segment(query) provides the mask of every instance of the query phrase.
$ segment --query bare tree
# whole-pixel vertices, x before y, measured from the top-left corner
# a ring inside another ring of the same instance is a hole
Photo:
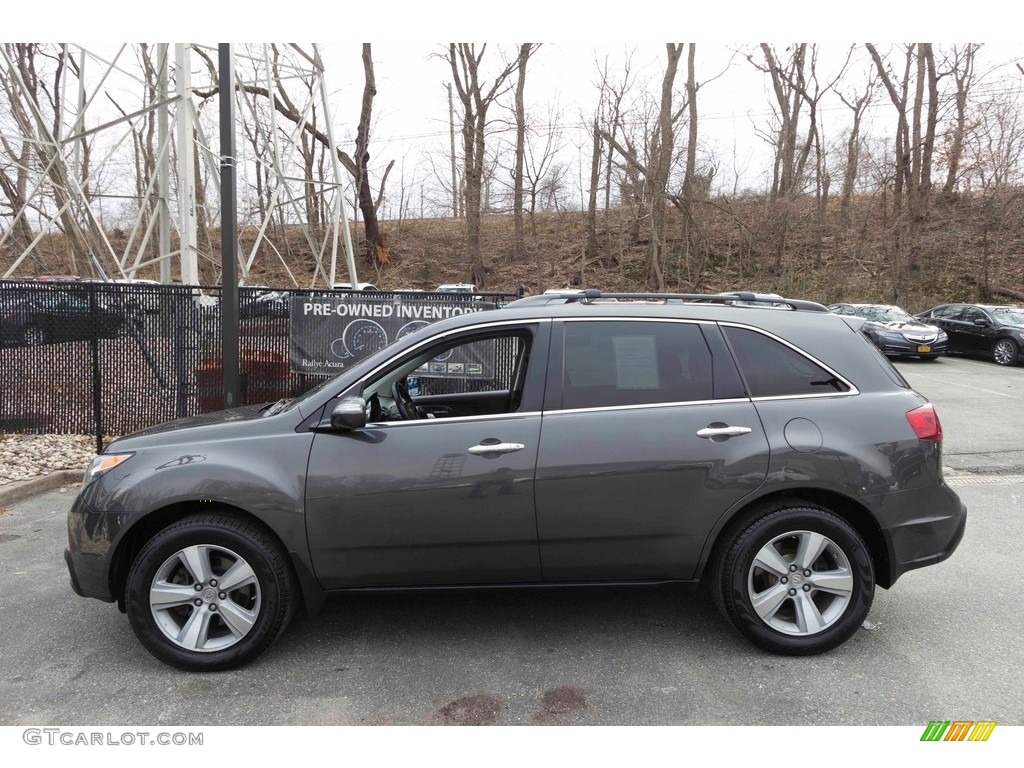
[[[993,89],[994,94],[975,103],[970,109],[967,116],[968,129],[964,138],[965,151],[962,175],[969,191],[976,188],[986,192],[1007,189],[1024,183],[1024,86],[1018,81],[1004,81]]]
[[[976,81],[975,60],[980,44],[967,44],[962,46],[953,46],[949,64],[955,87],[954,98],[954,113],[943,153],[943,159],[946,166],[946,178],[943,188],[943,195],[948,198],[953,195],[958,182],[964,149],[965,136],[967,131],[967,115],[970,95]]]
[[[486,269],[480,249],[480,231],[483,176],[485,171],[485,132],[488,110],[498,96],[508,88],[508,79],[518,66],[518,60],[506,64],[490,85],[486,86],[481,80],[480,65],[487,48],[486,43],[479,48],[473,43],[450,43],[446,57],[451,68],[453,79],[462,107],[463,162],[465,185],[466,241],[467,276],[476,285],[486,285]]]
[[[66,236],[71,267],[77,272],[80,258],[91,271],[90,254],[113,256],[99,223],[87,203],[88,159],[79,165],[77,174],[73,174],[63,153],[63,125],[62,80],[66,74],[66,61],[61,50],[54,51],[43,44],[21,43],[3,44],[3,57],[7,65],[0,80],[17,129],[35,148],[34,152],[47,180],[58,212],[56,221]]]
[[[586,244],[584,250],[584,259],[593,258],[600,251],[597,236],[597,202],[600,179],[603,144],[598,120],[596,116],[593,121],[591,133],[593,149],[590,176],[590,184],[587,209],[586,230]]]
[[[463,207],[464,197],[462,188],[459,182],[458,162],[456,153],[454,104],[451,83],[445,85],[448,99],[449,123],[450,156],[451,166],[451,187],[452,215],[456,218],[463,216]]]
[[[365,171],[360,175],[360,165],[340,148],[333,145],[327,133],[317,126],[314,108],[312,120],[307,120],[294,102],[283,84],[295,78],[281,76],[281,53],[276,45],[272,45],[272,69],[276,86],[272,99],[269,91],[264,87],[246,83],[236,83],[236,89],[255,96],[259,96],[272,101],[275,111],[299,127],[302,132],[301,152],[304,166],[309,174],[306,178],[312,180],[316,159],[312,149],[313,143],[335,153],[342,165],[354,179],[367,178],[369,174]],[[387,165],[378,189],[377,199],[370,198],[368,205],[364,205],[361,183],[357,190],[360,210],[364,221],[364,228],[369,221],[374,228],[377,224],[377,211],[386,182],[386,178],[393,166],[393,161]],[[368,63],[368,44],[363,51],[364,74],[367,78],[364,93],[363,107],[367,125],[367,145],[373,96],[376,92],[371,59]],[[307,191],[307,216],[312,224],[320,219],[324,184],[313,181]],[[213,87],[205,91],[196,89],[194,93],[203,100],[217,96],[219,79],[212,60],[200,47],[194,49],[206,62]],[[306,89],[312,88],[312,83],[304,82]],[[365,161],[368,162],[368,153],[364,151]]]
[[[531,236],[536,236],[535,213],[539,207],[552,207],[557,205],[557,195],[553,194],[558,188],[562,180],[558,168],[554,162],[562,147],[561,134],[555,127],[558,121],[556,108],[552,107],[548,120],[549,128],[538,141],[528,141],[524,147],[523,174],[524,196],[530,200],[527,207],[530,219]]]
[[[364,43],[362,49],[362,59],[364,70],[364,87],[356,143],[356,183],[358,191],[360,210],[363,216],[367,249],[378,264],[388,262],[387,252],[377,218],[377,213],[383,194],[385,182],[394,165],[394,160],[389,162],[382,176],[379,192],[375,200],[369,182],[368,162],[370,157],[368,149],[369,143],[373,100],[376,93],[376,84],[370,44]]]
[[[602,136],[622,157],[627,167],[642,176],[642,195],[650,207],[650,244],[648,252],[646,281],[649,286],[663,291],[666,287],[662,266],[665,247],[665,227],[667,204],[667,190],[675,149],[675,125],[680,116],[675,110],[673,104],[674,84],[683,48],[682,44],[666,44],[666,66],[661,83],[660,96],[655,121],[645,138],[648,148],[645,160],[628,142],[620,143],[605,131]]]
[[[844,224],[849,225],[851,221],[850,211],[857,179],[859,174],[862,140],[861,132],[864,115],[871,104],[878,81],[877,74],[869,72],[863,89],[849,96],[837,90],[837,96],[851,111],[851,123],[848,137],[847,137],[842,187],[840,193],[840,215]]]
[[[871,43],[866,45],[885,88],[897,112],[897,128],[895,140],[896,159],[893,210],[897,217],[905,214],[909,227],[905,241],[898,230],[894,245],[892,263],[894,286],[898,286],[904,251],[907,255],[905,266],[912,270],[917,268],[919,236],[928,215],[931,186],[931,174],[938,119],[938,75],[931,43],[905,45],[901,80],[897,80],[895,74]]]
[[[520,46],[517,62],[517,82],[515,92],[515,106],[514,110],[516,127],[515,156],[514,166],[512,174],[514,187],[513,192],[514,240],[513,259],[518,261],[524,254],[523,197],[524,167],[526,149],[527,117],[525,107],[525,89],[527,62],[541,45],[533,43],[524,43]]]
[[[773,107],[778,124],[772,131],[770,141],[774,150],[774,164],[771,194],[775,199],[791,197],[803,191],[808,161],[817,137],[817,106],[824,92],[817,86],[816,59],[817,48],[804,43],[791,46],[786,49],[788,56],[782,59],[770,45],[762,43],[760,48],[764,64],[748,54],[747,59],[753,66],[769,76],[776,102]],[[801,118],[806,114],[807,128],[802,129]]]

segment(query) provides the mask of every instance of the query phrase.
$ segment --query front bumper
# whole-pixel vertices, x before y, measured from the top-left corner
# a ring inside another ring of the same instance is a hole
[[[873,335],[872,340],[879,349],[887,356],[898,356],[941,355],[946,353],[948,348],[948,338],[933,343],[923,342],[916,342],[904,339],[898,340]]]
[[[69,572],[72,589],[80,596],[95,598],[107,602],[113,602],[115,598],[110,589],[111,556],[114,550],[113,543],[124,526],[126,516],[122,514],[98,513],[89,508],[79,494],[68,513],[68,545],[64,555]]]

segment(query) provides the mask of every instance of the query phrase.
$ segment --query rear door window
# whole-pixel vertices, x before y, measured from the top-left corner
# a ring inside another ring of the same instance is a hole
[[[562,409],[628,406],[706,400],[713,398],[712,356],[699,325],[690,323],[670,322],[593,320],[566,322],[564,326],[564,348],[562,372]]]

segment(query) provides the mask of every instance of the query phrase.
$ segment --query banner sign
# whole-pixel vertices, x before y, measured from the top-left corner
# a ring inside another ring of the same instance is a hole
[[[495,308],[496,304],[448,295],[444,298],[396,296],[368,296],[364,293],[326,296],[292,296],[290,306],[289,355],[292,372],[328,375],[337,374],[396,340],[436,320]],[[437,377],[481,377],[493,375],[494,344],[477,343],[467,345],[441,355],[425,364],[417,375]]]

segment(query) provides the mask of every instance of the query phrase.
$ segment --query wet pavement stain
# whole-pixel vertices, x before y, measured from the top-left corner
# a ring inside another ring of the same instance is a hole
[[[488,693],[479,693],[461,697],[450,702],[435,713],[435,721],[441,725],[456,725],[473,726],[494,725],[505,710],[505,703],[499,696]]]
[[[584,709],[588,708],[586,697],[589,691],[575,686],[558,686],[547,690],[542,694],[540,710],[533,717],[534,722],[540,724],[556,724],[567,716]]]

